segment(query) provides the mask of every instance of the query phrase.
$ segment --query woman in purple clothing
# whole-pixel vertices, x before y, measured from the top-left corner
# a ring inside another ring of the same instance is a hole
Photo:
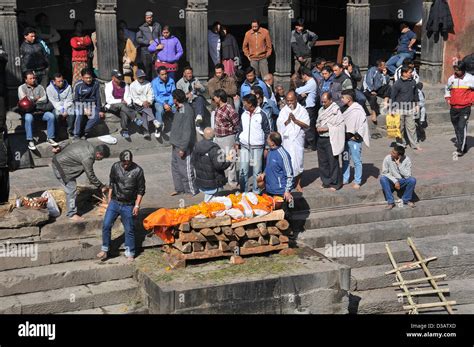
[[[179,39],[172,35],[171,36],[170,27],[167,25],[163,27],[161,38],[155,39],[148,49],[150,53],[154,54],[155,60],[155,69],[161,66],[165,66],[167,70],[169,77],[175,80],[175,74],[178,69],[178,60],[182,57],[183,53],[183,49]]]

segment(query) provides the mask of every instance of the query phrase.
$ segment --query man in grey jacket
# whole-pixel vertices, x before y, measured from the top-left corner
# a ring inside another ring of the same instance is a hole
[[[71,87],[68,83],[64,78],[61,73],[56,73],[53,79],[50,83],[46,90],[47,97],[54,107],[53,112],[58,122],[61,120],[66,120],[68,126],[67,130],[70,137],[73,137],[75,119],[74,106],[74,95]]]
[[[136,42],[140,50],[140,56],[141,68],[145,71],[147,75],[147,79],[150,81],[157,76],[155,69],[153,67],[154,63],[152,54],[148,50],[149,45],[155,41],[160,39],[162,29],[159,23],[153,21],[153,12],[149,11],[146,11],[145,16],[145,23],[140,26],[137,33],[136,38]],[[157,48],[157,50],[161,50],[165,47],[160,43]]]
[[[172,157],[171,168],[175,191],[170,195],[173,196],[184,193],[189,194],[193,196],[197,194],[194,179],[194,169],[191,162],[192,151],[196,142],[196,135],[194,119],[194,111],[187,101],[185,93],[181,90],[177,89],[172,93],[174,104],[178,112],[174,114],[170,137],[170,142],[172,146]]]
[[[402,195],[403,204],[413,208],[416,206],[412,201],[413,197],[413,193],[416,185],[416,179],[412,175],[412,163],[409,157],[405,155],[405,147],[396,144],[390,155],[386,156],[383,162],[383,166],[380,181],[388,205],[385,207],[392,210],[395,206],[395,202],[393,196],[393,190],[402,191],[403,189],[403,197]]]
[[[295,73],[298,73],[299,69],[303,66],[308,67],[306,68],[311,69],[312,55],[312,48],[315,44],[319,36],[313,32],[309,30],[305,29],[305,21],[303,18],[299,18],[296,22],[295,27],[291,34],[291,41],[290,41],[295,61]]]
[[[77,188],[76,179],[85,172],[91,184],[102,190],[103,194],[108,191],[108,187],[103,184],[96,176],[94,172],[93,166],[96,160],[101,160],[110,156],[110,150],[108,146],[104,145],[94,146],[86,140],[81,140],[67,145],[62,148],[58,147],[53,150],[54,155],[52,161],[52,166],[55,176],[59,181],[66,193],[67,201],[67,215],[71,221],[77,222],[84,221],[83,217],[79,216],[77,213],[76,199],[77,195]]]

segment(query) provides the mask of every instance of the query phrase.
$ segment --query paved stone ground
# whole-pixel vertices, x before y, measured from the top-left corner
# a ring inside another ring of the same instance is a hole
[[[453,143],[454,136],[444,135],[429,138],[421,146],[424,151],[418,152],[408,149],[407,153],[411,158],[414,164],[414,176],[418,179],[419,185],[427,182],[436,183],[458,182],[474,180],[474,162],[473,157],[474,137],[468,137],[468,148],[472,148],[468,154],[457,160],[453,160],[453,153],[455,149]],[[137,153],[134,159],[144,169],[147,183],[147,192],[142,206],[150,208],[169,207],[176,207],[180,199],[184,199],[186,205],[202,201],[203,194],[192,197],[188,196],[170,197],[169,194],[174,190],[172,181],[170,165],[170,148],[160,148],[153,154],[145,154]],[[34,169],[27,169],[14,172],[11,176],[11,195],[16,193],[23,195],[59,187],[58,181],[54,178],[51,167],[39,167]],[[361,193],[365,191],[379,189],[378,179],[384,156],[390,153],[390,139],[372,140],[370,149],[365,147],[363,149],[364,175]],[[320,184],[316,152],[305,153],[305,172],[303,176],[303,183],[306,194],[358,194],[348,185],[338,192],[334,193],[319,188]],[[117,159],[113,158],[96,163],[95,168],[96,173],[103,182],[107,182],[110,167]],[[79,179],[79,184],[87,185],[85,175]],[[120,142],[119,146],[124,146]]]

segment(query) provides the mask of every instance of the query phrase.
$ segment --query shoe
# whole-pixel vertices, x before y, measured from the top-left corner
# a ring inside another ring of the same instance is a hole
[[[411,208],[415,208],[416,207],[415,203],[411,202],[407,202],[409,203],[404,204]]]
[[[130,136],[128,132],[129,131],[122,131],[121,134],[124,139],[129,140],[130,140]]]
[[[196,126],[196,130],[201,136],[205,134],[204,133],[202,129],[200,127]]]
[[[143,123],[142,119],[138,118],[137,117],[134,121],[137,126],[140,127],[144,124]]]
[[[162,127],[162,123],[158,122],[160,121],[154,120],[153,123],[156,129],[160,129]]]
[[[385,209],[390,210],[391,210],[397,205],[393,204],[387,204],[389,205],[385,206]]]
[[[47,141],[50,145],[54,147],[58,147],[60,145],[53,139],[47,139]]]
[[[151,136],[149,132],[148,132],[144,134],[144,139],[149,140],[151,139]]]
[[[28,143],[28,149],[32,151],[35,151],[37,148],[34,142],[35,141],[30,140]]]
[[[464,156],[465,153],[460,151],[456,151],[452,154],[458,157],[460,157]]]
[[[356,190],[360,190],[361,186],[358,184],[354,183],[352,186],[352,188]]]
[[[155,138],[160,139],[162,134],[161,131],[161,129],[156,129],[155,132]]]
[[[196,118],[195,123],[198,124],[202,123],[203,121],[203,117],[201,115],[197,115]]]
[[[79,141],[80,140],[80,136],[76,135],[74,135],[72,139],[73,142]]]
[[[82,222],[86,220],[82,217],[78,215],[75,215],[69,218],[69,220],[73,222]]]

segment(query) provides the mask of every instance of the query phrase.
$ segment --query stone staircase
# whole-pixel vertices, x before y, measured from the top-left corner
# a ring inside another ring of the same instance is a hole
[[[474,209],[474,182],[465,182],[461,187],[456,183],[439,185],[434,183],[426,182],[424,186],[417,187],[417,193],[420,199],[416,208],[396,208],[390,211],[384,209],[385,202],[380,192],[357,193],[358,200],[352,197],[337,198],[332,201],[326,198],[317,202],[310,197],[305,197],[305,204],[315,208],[305,211],[300,211],[295,216],[304,226],[305,231],[298,234],[297,242],[301,246],[307,246],[323,254],[329,255],[331,260],[351,267],[351,290],[349,312],[363,314],[404,313],[402,307],[407,301],[398,301],[397,294],[402,291],[390,285],[397,280],[394,275],[384,275],[392,268],[385,247],[385,243],[390,246],[397,263],[410,262],[414,260],[414,256],[406,241],[407,237],[411,237],[424,257],[438,257],[427,265],[433,275],[447,274],[446,281],[440,282],[442,288],[448,286],[451,292],[445,296],[450,300],[456,300],[458,305],[454,306],[455,313],[474,313],[474,217],[471,213]],[[341,254],[327,253],[330,247],[347,245],[362,247],[362,254]],[[412,279],[424,277],[422,269],[402,273],[405,279]],[[414,297],[416,303],[438,302],[438,296],[425,296]],[[417,285],[418,289],[427,288],[425,282]],[[443,313],[439,308],[428,311]]]

